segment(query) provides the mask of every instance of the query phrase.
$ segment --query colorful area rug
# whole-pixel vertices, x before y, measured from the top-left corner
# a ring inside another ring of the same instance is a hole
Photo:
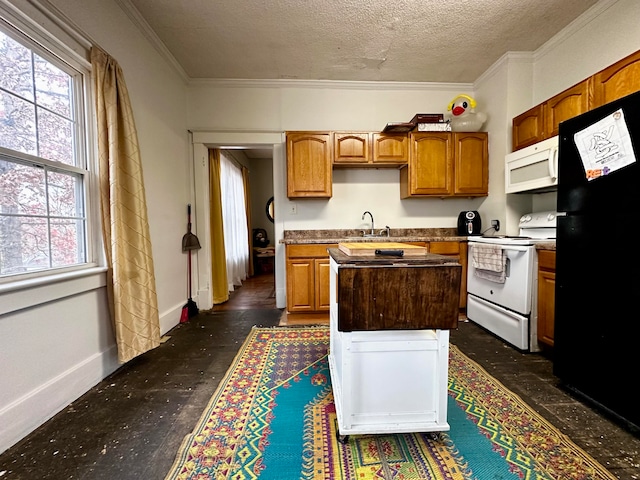
[[[450,349],[448,412],[450,431],[433,434],[350,435],[344,443],[338,441],[335,413],[327,357],[329,329],[323,326],[306,328],[283,327],[254,328],[239,351],[232,365],[213,396],[194,431],[186,437],[166,480],[276,479],[281,480],[312,479],[334,480],[413,479],[533,479],[616,479],[597,462],[479,366],[452,345]]]

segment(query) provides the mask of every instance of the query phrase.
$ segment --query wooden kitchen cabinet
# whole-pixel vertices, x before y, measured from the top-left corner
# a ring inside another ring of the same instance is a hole
[[[327,132],[287,132],[286,136],[287,152],[287,197],[292,198],[330,198],[332,194],[332,141],[331,134]]]
[[[408,150],[408,134],[396,133],[347,132],[332,132],[333,138],[333,166],[337,168],[344,167],[397,167],[407,163],[409,155]]]
[[[486,196],[488,192],[488,134],[484,132],[420,132],[411,134],[409,165],[400,169],[400,184],[401,198],[432,196]]]
[[[453,157],[454,161],[453,170],[454,188],[453,195],[458,196],[488,196],[488,170],[489,166],[488,157],[488,135],[486,132],[464,133],[457,132],[453,134]]]
[[[560,122],[574,117],[586,112],[591,108],[593,93],[593,80],[589,78],[581,82],[555,96],[543,103],[544,121],[544,135],[542,139],[549,138],[558,135],[558,129]]]
[[[544,131],[544,116],[542,104],[535,106],[528,110],[513,118],[512,123],[512,152],[534,144],[543,139]]]
[[[447,241],[435,241],[433,242],[429,242],[428,248],[429,253],[439,254],[454,257],[459,262],[462,267],[459,309],[466,309],[467,301],[467,242]]]
[[[558,134],[559,123],[588,111],[591,107],[593,92],[593,80],[589,78],[565,90],[546,101],[514,117],[512,124],[512,152],[534,144]]]
[[[291,313],[311,313],[328,312],[330,303],[329,280],[330,274],[328,248],[337,247],[337,244],[299,244],[286,246],[286,257],[287,311]]]
[[[597,73],[594,77],[594,103],[593,107],[598,107],[617,99],[640,90],[640,51],[637,51]]]
[[[381,133],[372,133],[372,164],[376,166],[395,166],[406,165],[409,159],[409,135],[400,133]]]
[[[537,325],[538,335],[538,342],[549,347],[554,347],[555,286],[555,278],[556,252],[547,250],[538,250],[538,291],[537,306],[538,314]]]
[[[640,90],[640,51],[637,51],[549,99],[513,118],[512,125],[512,152],[558,134],[558,127],[561,122]]]
[[[370,134],[359,132],[333,132],[333,163],[335,166],[348,165],[365,165],[371,161],[371,153]]]

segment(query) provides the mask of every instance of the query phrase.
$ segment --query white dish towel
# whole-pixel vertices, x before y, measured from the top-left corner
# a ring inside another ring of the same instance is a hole
[[[505,283],[506,277],[506,263],[507,257],[502,247],[498,245],[473,245],[472,250],[472,265],[474,269],[474,275],[480,278],[483,278],[496,283]]]

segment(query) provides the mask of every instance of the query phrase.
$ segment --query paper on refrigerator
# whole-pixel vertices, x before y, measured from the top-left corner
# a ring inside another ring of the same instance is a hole
[[[622,109],[618,109],[601,120],[574,134],[574,140],[583,164],[587,180],[591,181],[600,177],[611,173],[635,162],[636,159],[627,124]]]

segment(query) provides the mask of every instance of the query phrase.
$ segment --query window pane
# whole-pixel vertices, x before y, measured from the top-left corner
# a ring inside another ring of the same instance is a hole
[[[2,204],[0,204],[0,214],[17,215],[46,215],[47,211],[46,205],[45,186],[45,174],[43,168],[19,164],[2,160],[0,160],[0,198],[2,198]]]
[[[28,272],[41,269],[50,268],[49,256],[47,220],[43,218],[16,216],[0,217],[0,274],[7,275]]]
[[[71,77],[66,73],[47,61],[37,55],[34,55],[34,65],[36,88],[36,103],[40,106],[45,107],[67,118],[71,118]]]
[[[79,176],[65,173],[55,172],[49,172],[47,175],[49,204],[49,213],[51,216],[68,217],[84,217],[84,210],[82,194],[82,180]]]
[[[5,89],[33,102],[33,85],[32,62],[31,51],[27,48],[21,45],[0,31],[0,73],[0,89]]]
[[[75,165],[73,142],[73,133],[71,121],[38,107],[38,117],[39,155],[41,157],[71,165]]]
[[[35,108],[33,104],[0,90],[0,146],[21,152],[33,155],[37,154],[36,135]],[[0,78],[2,77],[4,72],[1,73]]]
[[[51,244],[52,266],[57,267],[70,266],[85,262],[84,239],[84,229],[83,222],[74,220],[68,220],[52,219],[51,224]]]

